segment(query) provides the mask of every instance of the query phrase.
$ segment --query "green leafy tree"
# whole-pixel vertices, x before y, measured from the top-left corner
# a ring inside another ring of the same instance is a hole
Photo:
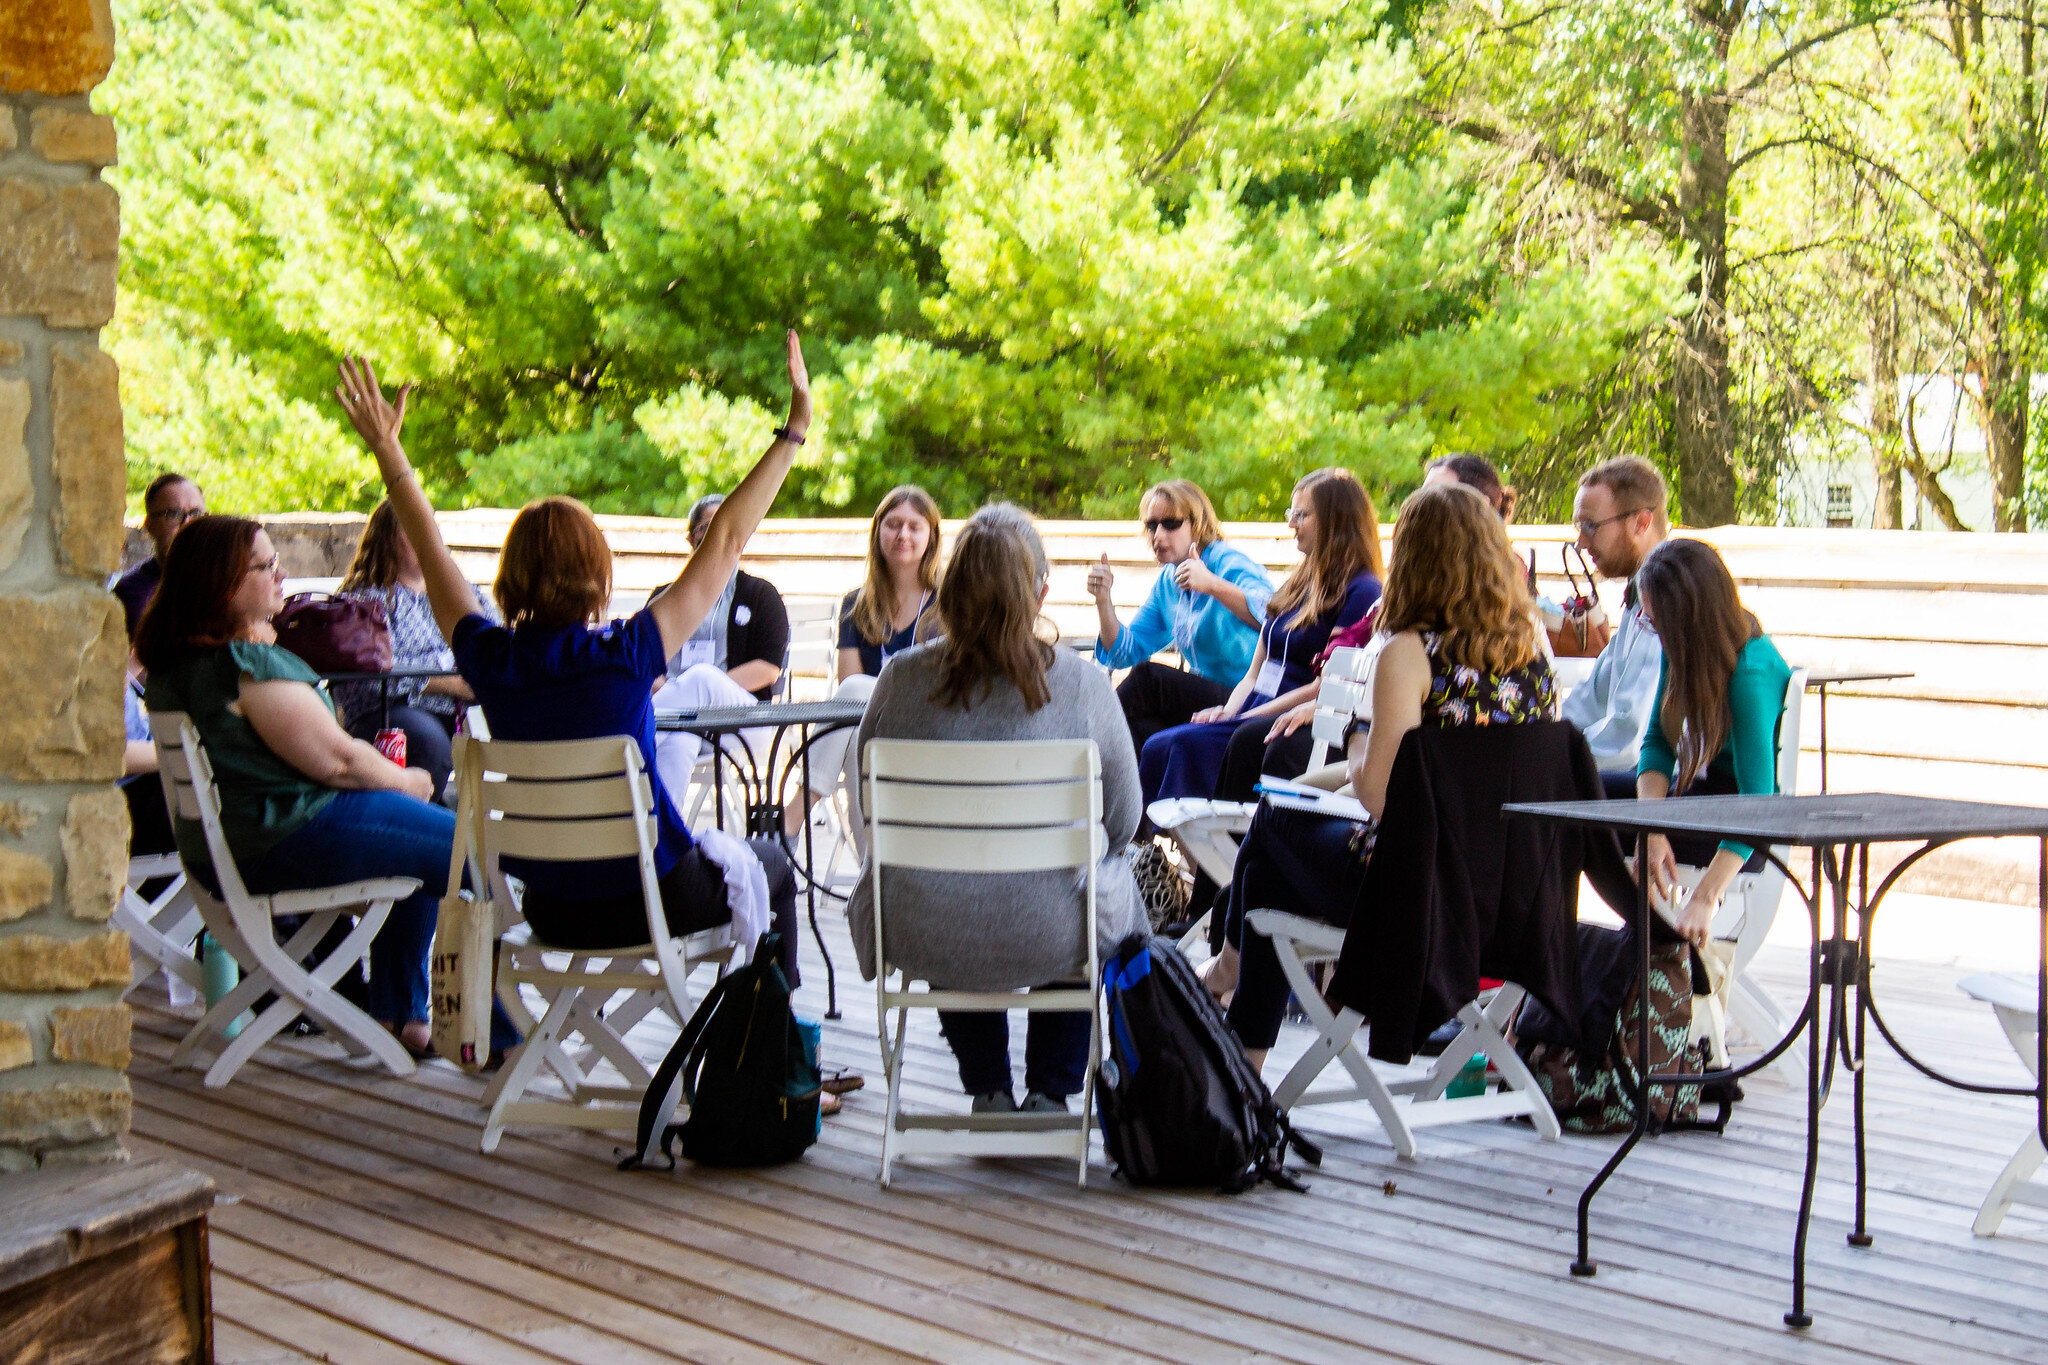
[[[681,0],[125,0],[123,60],[107,90],[128,135],[122,172],[132,220],[124,285],[174,323],[189,350],[247,368],[321,433],[334,356],[361,350],[424,387],[408,439],[444,496],[479,504],[568,490],[607,510],[672,512],[735,477],[759,450],[779,398],[782,327],[806,334],[822,415],[783,505],[793,510],[863,509],[890,483],[922,481],[953,511],[998,494],[1052,513],[1128,512],[1133,491],[1169,471],[1202,479],[1228,515],[1271,514],[1306,468],[1343,463],[1391,495],[1416,481],[1421,455],[1447,446],[1507,454],[1583,422],[1589,390],[1684,301],[1683,268],[1654,235],[1613,231],[1591,246],[1531,238],[1468,148],[1412,114],[1421,80],[1402,35],[1374,5],[1266,0],[843,0],[736,7]],[[352,497],[308,476],[301,501]]]

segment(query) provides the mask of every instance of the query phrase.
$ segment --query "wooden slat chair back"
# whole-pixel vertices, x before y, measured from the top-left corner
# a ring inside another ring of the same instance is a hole
[[[2038,979],[2015,973],[1983,973],[1964,978],[1957,987],[1972,998],[1992,1005],[2005,1034],[2033,1080],[2040,1080],[2038,994]],[[2030,1125],[2023,1142],[1993,1184],[1974,1221],[1973,1232],[1984,1237],[1995,1235],[2014,1203],[2048,1210],[2048,1182],[2036,1178],[2048,1154],[2038,1130]],[[2034,1110],[2029,1104],[2030,1123]]]
[[[1184,857],[1222,888],[1230,884],[1240,841],[1249,828],[1257,804],[1190,797],[1154,801],[1147,814],[1155,828],[1173,839]],[[1368,646],[1340,648],[1331,652],[1319,685],[1309,771],[1344,757],[1344,731],[1356,715],[1370,720],[1372,676],[1385,637],[1376,637]],[[1207,955],[1209,916],[1205,913],[1194,922],[1179,942],[1182,952],[1195,961]]]
[[[363,960],[395,903],[421,888],[413,878],[377,878],[320,888],[256,895],[249,890],[225,838],[218,792],[207,755],[188,716],[154,711],[150,718],[162,779],[174,816],[202,825],[220,897],[209,895],[187,868],[189,888],[209,932],[240,966],[241,981],[203,1014],[172,1054],[173,1065],[186,1065],[202,1049],[218,1050],[203,1080],[207,1088],[223,1087],[256,1051],[303,1014],[317,1021],[351,1054],[373,1058],[397,1075],[412,1075],[416,1065],[398,1038],[334,990],[334,983]],[[354,915],[355,925],[327,957],[315,961],[313,957],[330,928],[345,915]],[[272,922],[279,916],[304,916],[301,926],[280,945]],[[230,1039],[232,1025],[266,993],[275,1000]]]
[[[463,791],[458,827],[471,842],[471,881],[482,878],[501,907],[513,908],[516,898],[501,865],[504,857],[561,863],[632,857],[637,861],[647,912],[644,942],[599,950],[559,950],[539,939],[524,922],[509,924],[502,935],[497,995],[524,1038],[486,1090],[487,1117],[480,1150],[494,1152],[506,1126],[558,1126],[631,1131],[651,1073],[626,1040],[632,1028],[657,1008],[683,1026],[693,1006],[687,977],[701,963],[730,964],[737,946],[727,926],[678,938],[668,930],[655,859],[656,833],[653,791],[638,746],[629,736],[550,742],[479,741],[464,736],[456,739],[458,773],[470,744],[478,745],[484,780]],[[560,1082],[561,1095],[531,1092],[545,1067]],[[624,1084],[601,1083],[593,1074],[602,1062],[612,1063]],[[528,1009],[521,987],[532,987],[544,1004],[538,1021]]]
[[[1790,1028],[1792,1019],[1746,971],[1768,936],[1785,892],[1786,878],[1781,867],[1768,861],[1758,872],[1738,874],[1729,885],[1712,925],[1711,963],[1712,991],[1694,999],[1693,1039],[1707,1042],[1712,1065],[1729,1065],[1726,1038],[1730,1023],[1742,1028],[1754,1042],[1768,1047]],[[1777,737],[1777,785],[1780,793],[1797,794],[1800,757],[1800,728],[1807,677],[1806,669],[1794,669],[1787,684]],[[1784,1051],[1773,1065],[1795,1080],[1804,1074],[1796,1048]],[[1679,881],[1688,889],[1697,883],[1705,869],[1680,866]],[[1790,857],[1790,848],[1778,845],[1770,850],[1780,861]]]
[[[898,1156],[945,1154],[988,1156],[1067,1156],[1075,1161],[1080,1185],[1086,1187],[1095,1072],[1101,1053],[1096,936],[1096,865],[1105,852],[1100,753],[1093,741],[946,742],[876,739],[863,753],[874,922],[878,1028],[888,1089],[880,1179],[887,1188]],[[890,867],[967,874],[1076,870],[1084,874],[1079,928],[1086,942],[1086,979],[1072,989],[982,992],[913,987],[907,976],[892,987],[883,871]],[[1079,1114],[906,1115],[900,1110],[907,1014],[911,1007],[966,1011],[1088,1011],[1091,1021],[1088,1063]]]

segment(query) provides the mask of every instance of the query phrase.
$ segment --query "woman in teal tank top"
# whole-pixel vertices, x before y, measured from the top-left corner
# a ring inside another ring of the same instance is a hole
[[[1753,615],[1742,607],[1733,577],[1713,547],[1694,539],[1672,538],[1648,555],[1635,578],[1644,614],[1662,641],[1663,662],[1638,769],[1638,798],[1712,794],[1762,795],[1777,792],[1778,731],[1791,670]],[[1658,891],[1674,891],[1679,861],[1706,867],[1687,900],[1677,926],[1680,935],[1703,947],[1714,912],[1729,883],[1755,851],[1732,839],[1690,848],[1654,834],[1649,839],[1650,872]]]

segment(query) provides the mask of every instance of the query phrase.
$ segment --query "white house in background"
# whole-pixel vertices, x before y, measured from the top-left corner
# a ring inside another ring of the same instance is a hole
[[[1969,395],[1952,375],[1917,374],[1901,376],[1899,408],[1902,424],[1911,411],[1920,448],[1969,530],[1991,530],[1993,519],[1986,442]],[[1779,475],[1778,523],[1789,526],[1871,528],[1877,478],[1867,442],[1856,430],[1837,428],[1794,436],[1792,464]],[[1907,529],[1947,530],[1927,500],[1917,497],[1914,479],[1902,473],[1902,505]],[[1861,385],[1841,410],[1844,421],[1858,428],[1868,428],[1869,388]],[[2048,375],[2036,375],[2033,387],[2035,409],[2048,394]]]

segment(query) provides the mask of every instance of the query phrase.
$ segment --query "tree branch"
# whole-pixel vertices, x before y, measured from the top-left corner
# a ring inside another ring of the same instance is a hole
[[[1653,226],[1670,237],[1680,235],[1681,223],[1675,206],[1666,197],[1647,198],[1627,195],[1607,172],[1547,147],[1537,138],[1500,129],[1438,109],[1424,107],[1421,111],[1426,118],[1453,132],[1515,152],[1526,161],[1552,171],[1623,206],[1623,219]]]

